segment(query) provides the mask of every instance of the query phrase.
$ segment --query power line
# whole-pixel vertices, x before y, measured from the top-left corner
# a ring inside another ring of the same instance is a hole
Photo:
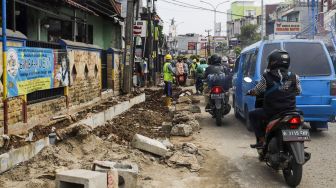
[[[171,4],[182,7],[187,8],[201,10],[205,11],[209,11],[214,12],[214,10],[199,6],[197,6],[186,3],[176,0],[172,0],[175,2],[171,2],[166,0],[161,0],[161,1],[166,3]],[[255,19],[254,17],[241,15],[239,14],[230,13],[221,11],[215,11],[218,13],[234,16],[237,16],[245,18],[250,18]]]

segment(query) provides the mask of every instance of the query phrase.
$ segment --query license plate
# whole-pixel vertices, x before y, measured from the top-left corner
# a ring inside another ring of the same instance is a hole
[[[220,94],[211,94],[211,98],[213,99],[224,98],[225,93],[224,95],[224,93]]]
[[[302,130],[296,129],[298,130],[282,130],[283,140],[286,141],[310,141],[310,135],[309,130],[304,129]]]

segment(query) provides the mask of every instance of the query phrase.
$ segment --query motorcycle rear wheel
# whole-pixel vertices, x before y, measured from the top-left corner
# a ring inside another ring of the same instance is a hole
[[[299,185],[301,181],[302,177],[303,166],[302,164],[298,164],[294,159],[289,165],[288,168],[283,170],[283,175],[287,184],[291,187],[295,187]]]
[[[215,110],[216,124],[217,126],[221,126],[222,122],[222,115],[220,110]]]

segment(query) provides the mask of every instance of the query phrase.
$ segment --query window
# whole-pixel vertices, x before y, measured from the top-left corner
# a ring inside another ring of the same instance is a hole
[[[236,60],[235,62],[234,71],[236,73],[237,73],[239,69],[240,55]]]
[[[250,52],[247,56],[247,58],[244,64],[244,74],[242,75],[250,77],[254,76],[255,71],[256,63],[258,52],[258,50]]]
[[[258,49],[256,49],[256,50],[251,56],[249,63],[248,75],[246,76],[252,77],[254,76],[256,67],[256,63],[258,54]]]
[[[49,18],[46,23],[49,24],[48,35],[48,41],[53,42],[58,42],[59,38],[60,39],[72,40],[72,32],[68,32],[71,31],[72,31],[72,22],[68,21],[60,20],[52,18]]]
[[[324,50],[323,46],[319,43],[312,43],[288,42],[284,44],[285,51],[286,49],[290,56],[291,62],[290,71],[294,72],[300,76],[312,76],[331,75],[331,69],[327,55],[328,55]]]
[[[36,103],[53,99],[63,96],[64,96],[64,87],[60,87],[58,88],[54,88],[45,90],[41,90],[37,91],[27,94],[27,100],[28,104],[32,104]]]
[[[265,44],[263,48],[262,55],[260,71],[261,74],[263,74],[263,72],[264,72],[266,68],[268,63],[267,60],[268,56],[273,50],[277,49],[281,49],[280,43],[271,43],[269,44]]]
[[[247,55],[243,65],[243,74],[244,76],[248,76],[248,74],[250,63],[249,63],[252,56],[252,53],[249,52]]]

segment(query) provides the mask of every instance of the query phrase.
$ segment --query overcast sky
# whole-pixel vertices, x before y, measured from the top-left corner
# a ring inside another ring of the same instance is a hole
[[[178,25],[177,30],[177,34],[196,33],[205,35],[205,29],[213,29],[214,16],[213,12],[209,11],[200,10],[192,9],[184,7],[177,6],[171,3],[178,3],[174,0],[157,0],[157,11],[159,15],[164,21],[164,32],[168,33],[171,18],[175,18],[177,25]],[[210,5],[200,2],[200,0],[176,0],[178,1],[190,4],[207,8],[211,8]],[[217,22],[222,22],[222,31],[226,28],[224,25],[226,22],[226,14],[217,13]],[[230,7],[230,3],[235,1],[233,0],[229,2],[219,6],[218,11],[226,12]],[[214,5],[226,1],[224,0],[203,0],[210,3]],[[284,0],[264,0],[264,3],[273,4],[278,2],[282,2]],[[258,3],[261,0],[257,0]],[[222,35],[226,35],[224,32]]]

